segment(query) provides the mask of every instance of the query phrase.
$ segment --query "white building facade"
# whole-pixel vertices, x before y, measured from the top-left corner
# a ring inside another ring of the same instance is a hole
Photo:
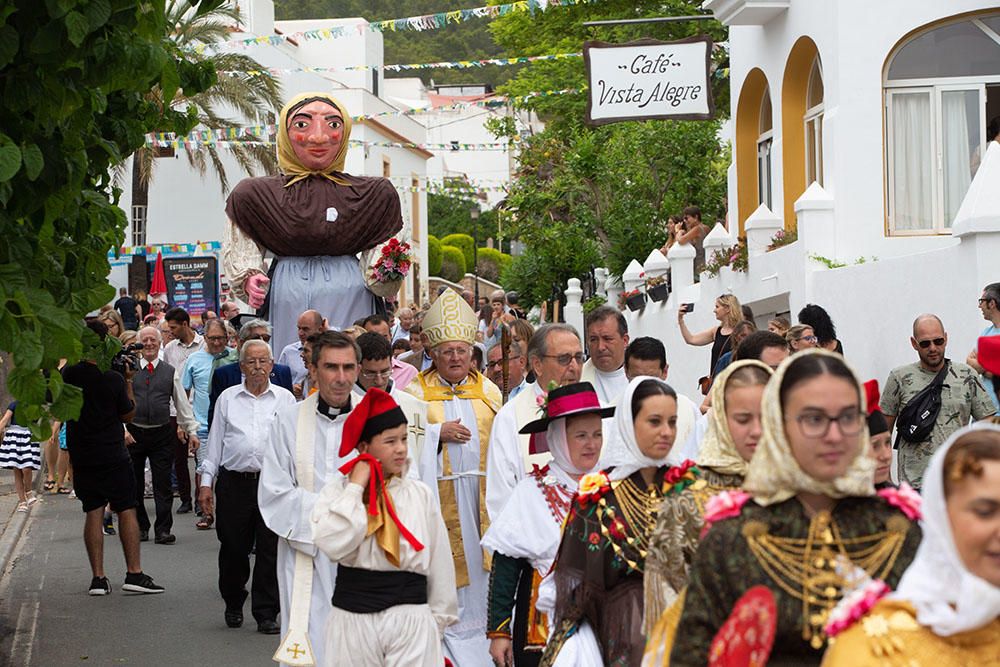
[[[658,251],[637,258],[623,276],[624,289],[643,288],[643,279],[670,271],[674,290],[668,300],[628,314],[631,336],[652,335],[667,345],[671,383],[684,393],[694,393],[697,378],[708,373],[709,349],[686,346],[676,325],[678,303],[696,303],[695,313],[686,318],[692,332],[713,326],[712,305],[719,294],[732,293],[754,309],[759,328],[774,314],[796,314],[807,303],[819,303],[831,314],[848,358],[864,379],[884,380],[892,367],[917,359],[908,341],[915,316],[929,311],[941,317],[949,334],[948,358],[963,362],[985,325],[975,302],[985,284],[1000,281],[1000,143],[989,141],[991,121],[1000,116],[1000,6],[984,0],[909,0],[816,2],[811,0],[709,0],[703,5],[730,27],[732,114],[735,127],[732,164],[729,171],[729,231],[719,225],[705,241],[706,254],[735,245],[738,234],[747,236],[749,267],[745,273],[725,268],[716,277],[703,274],[693,282],[693,248],[675,245],[665,259]],[[778,230],[797,231],[798,241],[768,253],[767,249]],[[583,322],[574,283],[568,291],[567,319]],[[623,287],[606,284],[612,303]]]

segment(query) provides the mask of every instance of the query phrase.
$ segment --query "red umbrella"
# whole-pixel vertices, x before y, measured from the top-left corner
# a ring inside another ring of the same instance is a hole
[[[166,294],[167,289],[162,257],[162,252],[158,250],[154,271],[153,280],[149,292],[150,296],[155,295],[161,295]]]

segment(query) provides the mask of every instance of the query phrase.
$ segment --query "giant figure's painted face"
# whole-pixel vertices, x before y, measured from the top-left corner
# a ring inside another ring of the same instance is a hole
[[[287,120],[287,130],[294,153],[302,166],[310,170],[321,171],[329,167],[337,154],[343,141],[344,123],[342,112],[332,105],[322,101],[313,101],[296,110]]]

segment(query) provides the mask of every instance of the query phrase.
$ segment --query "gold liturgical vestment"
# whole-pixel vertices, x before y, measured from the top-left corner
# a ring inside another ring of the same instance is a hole
[[[502,395],[496,386],[477,371],[472,371],[464,384],[452,385],[440,377],[435,369],[430,368],[417,375],[419,389],[411,384],[414,393],[428,403],[428,420],[432,425],[446,422],[445,403],[455,398],[469,400],[476,416],[480,448],[479,511],[480,533],[475,539],[479,542],[489,525],[485,499],[485,473],[490,434],[494,417],[502,404]],[[455,564],[456,584],[459,588],[469,585],[469,575],[458,508],[448,447],[442,442],[442,477],[438,482],[438,487],[442,513],[448,533]],[[483,551],[483,566],[486,571],[491,570],[491,557]]]

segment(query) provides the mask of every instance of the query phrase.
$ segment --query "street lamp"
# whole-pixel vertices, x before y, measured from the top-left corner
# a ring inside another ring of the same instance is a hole
[[[474,300],[478,309],[479,301],[479,288],[478,265],[478,220],[480,213],[478,204],[475,204],[470,213],[473,224],[473,236],[474,240],[473,257],[474,293]]]

